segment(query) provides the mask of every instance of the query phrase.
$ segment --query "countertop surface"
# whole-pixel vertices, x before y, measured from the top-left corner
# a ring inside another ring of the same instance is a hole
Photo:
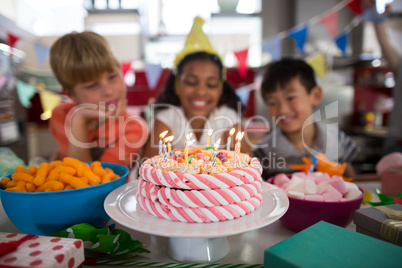
[[[263,264],[264,258],[264,250],[288,238],[297,233],[283,225],[279,220],[264,227],[254,230],[235,235],[229,236],[228,240],[230,248],[229,253],[222,259],[216,262],[224,264]],[[134,261],[172,263],[177,262],[170,258],[166,252],[169,240],[167,237],[157,236],[139,232],[125,227],[117,223],[116,228],[122,229],[128,231],[135,238],[143,243],[145,248],[152,252],[124,260]],[[21,233],[10,221],[5,213],[0,200],[0,232],[6,232]],[[374,193],[376,187],[380,187],[380,181],[361,181],[355,183],[367,191]],[[346,228],[355,232],[356,226],[352,221]],[[107,266],[97,265],[96,267],[111,267]],[[108,224],[115,223],[112,219]]]

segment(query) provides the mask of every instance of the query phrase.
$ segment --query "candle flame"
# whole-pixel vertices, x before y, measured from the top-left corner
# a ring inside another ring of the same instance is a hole
[[[191,138],[193,134],[194,133],[190,133],[186,135],[186,140],[192,139]]]
[[[220,144],[221,139],[222,138],[218,139],[214,145],[214,149],[217,150],[217,148],[218,148]]]
[[[190,146],[195,142],[195,139],[191,140],[190,139],[187,143],[189,147]]]
[[[229,133],[231,136],[234,134],[235,130],[235,128],[232,128]]]
[[[240,130],[237,134],[235,139],[238,141],[242,138],[240,138],[241,136],[241,132]]]
[[[161,138],[159,139],[163,139],[166,135],[168,132],[168,130],[165,131],[161,133],[160,133],[159,137]]]
[[[165,143],[170,142],[173,140],[174,136],[172,135],[173,136],[169,136],[164,139],[164,142],[167,142]]]
[[[213,132],[212,128],[211,130],[210,128],[208,131],[208,136],[211,136]]]

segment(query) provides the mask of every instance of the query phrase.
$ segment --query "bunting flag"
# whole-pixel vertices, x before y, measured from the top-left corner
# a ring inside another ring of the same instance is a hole
[[[120,65],[123,77],[124,77],[127,72],[127,71],[131,69],[131,62],[122,62]]]
[[[301,28],[293,29],[292,28],[289,32],[289,36],[294,39],[297,45],[297,47],[302,54],[304,54],[304,43],[305,45],[308,30],[308,26],[306,25]]]
[[[158,81],[162,72],[162,66],[159,64],[146,64],[146,76],[148,84],[150,90],[154,90],[156,87]]]
[[[242,103],[245,107],[247,106],[250,95],[250,89],[246,86],[244,87],[242,87],[235,90],[236,95],[237,95]]]
[[[349,1],[346,5],[352,12],[358,15],[361,15],[363,13],[361,0],[353,0]]]
[[[270,54],[271,55],[271,59],[272,61],[276,61],[280,59],[282,55],[282,38],[279,36],[281,35],[277,35],[273,37],[262,43],[262,50]]]
[[[338,47],[342,52],[345,57],[346,55],[346,51],[348,39],[348,34],[346,32],[342,32],[335,40],[335,42]]]
[[[10,33],[7,33],[7,43],[10,47],[14,47],[15,43],[20,39],[19,37],[14,35]]]
[[[19,80],[18,80],[15,85],[17,90],[18,96],[21,104],[26,108],[30,108],[32,105],[30,100],[34,95],[36,92],[35,88],[31,85],[26,83]]]
[[[37,60],[40,67],[45,67],[45,61],[49,53],[50,49],[47,47],[37,42],[34,44],[34,48]]]
[[[327,14],[322,15],[319,19],[320,23],[322,23],[326,28],[332,39],[335,39],[337,35],[338,17],[338,11],[334,11],[336,10],[325,13]]]
[[[248,65],[247,64],[248,53],[248,49],[244,49],[246,50],[243,50],[235,52],[234,53],[237,59],[238,65],[237,63],[237,68],[239,72],[241,77],[244,78],[247,76]]]
[[[52,114],[53,109],[61,102],[61,97],[60,95],[49,91],[44,90],[40,92],[40,99],[43,111],[44,111],[41,117],[42,120],[46,120],[50,118]]]
[[[322,79],[325,78],[326,72],[325,56],[324,55],[322,52],[320,52],[306,58],[306,62],[312,67],[316,75]]]

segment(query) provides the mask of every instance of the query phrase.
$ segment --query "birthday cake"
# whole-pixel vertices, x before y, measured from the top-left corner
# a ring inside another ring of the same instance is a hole
[[[144,162],[140,168],[138,183],[137,200],[140,207],[149,213],[162,218],[175,221],[195,223],[195,222],[204,223],[231,220],[249,214],[260,206],[262,197],[262,181],[261,177],[262,169],[260,162],[255,158],[250,158],[247,154],[235,153],[233,151],[196,149],[189,149],[187,157],[182,150],[173,150],[166,156],[156,156]]]

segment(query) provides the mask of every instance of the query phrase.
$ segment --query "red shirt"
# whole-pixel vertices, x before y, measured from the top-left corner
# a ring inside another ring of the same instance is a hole
[[[148,129],[145,121],[138,116],[132,115],[125,111],[123,116],[107,120],[95,129],[89,131],[90,149],[93,160],[121,164],[133,168],[141,149],[147,140],[148,134]],[[67,119],[68,113],[78,104],[75,102],[62,102],[52,112],[52,116],[49,122],[49,127],[52,134],[57,142],[61,159],[68,156],[69,138],[71,123],[71,116]]]

